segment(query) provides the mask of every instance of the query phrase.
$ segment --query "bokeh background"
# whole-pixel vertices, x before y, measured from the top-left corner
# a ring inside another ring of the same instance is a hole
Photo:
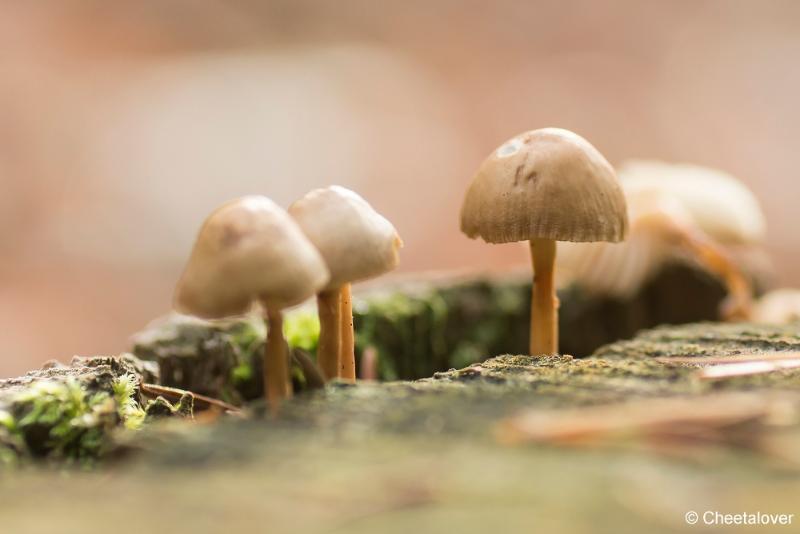
[[[461,237],[457,222],[462,193],[478,163],[496,146],[521,130],[558,125],[587,136],[614,164],[634,156],[703,164],[727,170],[745,181],[761,200],[769,222],[768,249],[774,259],[778,284],[800,284],[797,163],[800,138],[800,1],[678,1],[258,0],[0,1],[0,9],[0,376],[16,375],[51,358],[125,351],[130,334],[170,308],[172,290],[200,223],[212,208],[230,198],[249,193],[266,194],[285,206],[311,188],[336,183],[356,189],[396,224],[406,243],[400,271],[506,269],[528,261],[524,246],[487,246]]]

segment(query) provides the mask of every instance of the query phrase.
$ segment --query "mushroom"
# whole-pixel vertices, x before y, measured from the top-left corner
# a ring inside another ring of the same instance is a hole
[[[520,134],[496,149],[481,165],[468,190],[461,211],[461,231],[471,238],[480,237],[488,243],[529,241],[534,270],[530,349],[531,354],[550,354],[558,351],[557,308],[554,281],[554,264],[557,241],[621,241],[627,231],[627,212],[625,200],[613,168],[589,142],[571,131],[555,128],[546,128]]]
[[[786,324],[800,322],[800,290],[791,288],[781,288],[769,292],[762,296],[755,304],[752,316],[752,322],[770,324]]]
[[[754,196],[734,178],[720,171],[691,165],[673,165],[650,161],[635,161],[624,164],[619,171],[620,181],[627,198],[631,230],[627,242],[616,244],[596,243],[586,247],[565,247],[559,265],[579,284],[592,292],[627,299],[648,281],[669,261],[690,259],[725,282],[729,295],[721,309],[723,317],[730,319],[747,318],[750,313],[752,294],[751,284],[739,266],[741,262],[760,263],[762,258],[755,248],[764,235],[764,217]],[[733,258],[734,249],[739,252],[739,257]]]
[[[188,263],[176,289],[175,306],[178,311],[207,319],[219,319],[248,312],[256,301],[261,304],[268,330],[264,362],[264,379],[265,395],[274,414],[282,399],[292,396],[287,354],[282,325],[282,310],[306,300],[327,283],[329,275],[321,256],[288,213],[265,196],[248,196],[227,202],[211,214],[201,227]]]
[[[338,185],[311,191],[290,206],[289,211],[308,238],[319,250],[330,272],[330,280],[318,295],[318,310],[320,321],[320,335],[318,349],[318,362],[327,380],[339,377],[350,380],[356,378],[351,293],[351,283],[375,277],[391,270],[397,266],[402,242],[393,225],[370,206],[364,199],[354,192]]]
[[[629,160],[619,166],[620,181],[626,194],[644,190],[657,190],[675,197],[688,211],[697,226],[719,243],[726,244],[757,243],[763,239],[766,227],[764,215],[755,196],[743,183],[731,175],[719,170],[692,164],[672,164],[651,160]]]

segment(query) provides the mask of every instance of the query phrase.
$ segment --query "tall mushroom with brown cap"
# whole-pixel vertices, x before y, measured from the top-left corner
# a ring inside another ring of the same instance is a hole
[[[624,239],[628,226],[625,199],[612,166],[588,141],[572,132],[557,128],[545,128],[524,133],[512,138],[493,152],[481,165],[468,190],[461,211],[461,231],[471,238],[480,237],[488,243],[529,241],[534,269],[530,350],[531,354],[550,354],[558,351],[557,308],[554,280],[554,264],[557,241],[595,242],[602,241],[616,242]]]
[[[282,399],[292,395],[288,366],[288,356],[282,330],[282,310],[306,300],[327,283],[329,275],[321,256],[288,213],[265,196],[248,196],[227,202],[209,216],[200,230],[188,263],[176,289],[175,306],[178,311],[207,319],[218,319],[245,313],[250,310],[254,302],[261,302],[268,329],[264,366],[265,395],[274,413]]]
[[[402,242],[394,226],[385,218],[378,213],[358,194],[339,185],[311,191],[290,206],[289,211],[309,239],[319,250],[326,263],[331,275],[328,283],[318,295],[318,309],[320,320],[320,335],[318,353],[318,362],[327,379],[338,377],[355,380],[355,361],[351,295],[350,283],[375,277],[395,268],[399,261],[399,250],[402,246]]]

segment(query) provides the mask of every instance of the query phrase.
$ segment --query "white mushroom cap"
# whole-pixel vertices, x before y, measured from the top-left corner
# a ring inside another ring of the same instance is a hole
[[[402,242],[394,226],[376,211],[358,194],[339,185],[311,191],[290,206],[289,211],[308,238],[319,250],[331,274],[327,289],[337,288],[345,284],[378,276],[395,268],[399,261],[399,250],[402,246]]]
[[[490,243],[503,243],[541,238],[562,241],[605,241],[616,242],[624,239],[627,228],[627,213],[625,199],[616,177],[615,171],[599,151],[583,138],[569,131],[556,128],[546,128],[520,134],[499,147],[482,164],[468,189],[461,211],[461,231],[471,238],[480,237]]]
[[[690,214],[696,227],[721,244],[747,244],[759,242],[763,239],[766,225],[764,215],[757,200],[750,190],[734,177],[719,170],[685,164],[671,164],[647,160],[631,160],[620,166],[619,173],[620,181],[627,195],[644,190],[655,190],[674,196]]]
[[[211,214],[201,228],[186,268],[177,286],[175,304],[178,311],[205,318],[220,318],[247,312],[255,300],[260,300],[267,308],[280,309],[300,303],[317,292],[328,281],[329,275],[321,256],[288,213],[268,198],[261,196],[247,196],[226,203]]]

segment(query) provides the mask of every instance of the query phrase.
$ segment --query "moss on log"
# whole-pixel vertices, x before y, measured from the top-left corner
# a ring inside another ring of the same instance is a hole
[[[10,532],[92,532],[153,530],[206,532],[307,531],[377,532],[450,531],[645,532],[695,531],[683,521],[686,511],[793,513],[800,483],[800,371],[788,370],[726,380],[701,380],[689,359],[800,350],[800,324],[783,327],[705,323],[655,328],[626,341],[636,331],[656,323],[715,318],[722,293],[714,281],[687,268],[667,272],[630,302],[591,299],[575,287],[562,292],[562,340],[578,357],[609,341],[588,358],[514,356],[526,347],[530,285],[523,280],[434,283],[369,295],[355,303],[359,356],[369,347],[378,352],[381,377],[418,379],[311,387],[307,359],[298,358],[292,374],[299,395],[285,404],[278,419],[268,417],[257,399],[243,417],[222,417],[213,424],[203,415],[192,418],[190,396],[173,405],[161,398],[146,403],[136,386],[142,378],[242,404],[260,397],[262,326],[257,318],[214,324],[174,317],[151,328],[137,338],[135,358],[94,358],[32,372],[27,377],[0,382],[0,457],[13,465],[43,458],[49,465],[96,465],[95,472],[64,478],[44,469],[9,472],[0,485],[0,497],[6,506],[1,525]],[[313,315],[302,309],[287,322],[287,338],[295,351],[314,352],[317,332]],[[671,307],[665,304],[678,297],[672,284],[690,288],[695,298]],[[564,420],[579,428],[585,441],[564,430]],[[132,519],[132,511],[147,511],[147,520]],[[689,412],[674,421],[673,407]]]
[[[377,357],[377,375],[384,380],[427,378],[438,371],[465,366],[482,359],[488,354],[520,353],[528,350],[531,285],[529,279],[512,276],[500,279],[475,278],[436,280],[403,284],[393,288],[369,292],[354,299],[354,323],[356,331],[356,355],[360,365],[365,351],[372,350]],[[162,385],[182,388],[237,404],[262,397],[261,354],[266,333],[261,318],[254,316],[236,320],[211,323],[173,314],[155,323],[136,337],[133,352],[138,358],[159,362]],[[593,297],[575,285],[560,291],[562,352],[580,357],[587,355],[603,344],[632,337],[637,331],[659,325],[718,319],[718,306],[726,294],[718,282],[702,272],[680,264],[667,268],[638,294],[629,300]],[[316,352],[319,324],[313,309],[305,308],[288,313],[285,323],[287,341],[294,350],[312,355]],[[296,360],[292,373],[296,391],[307,389],[308,375]]]
[[[427,531],[477,532],[500,528],[505,532],[615,532],[624,533],[698,531],[683,520],[688,511],[795,513],[800,485],[800,371],[789,370],[748,378],[710,382],[697,379],[698,366],[665,359],[714,356],[728,358],[763,352],[792,351],[800,347],[800,325],[774,327],[706,323],[649,330],[633,340],[608,345],[589,358],[502,356],[412,382],[337,384],[293,398],[277,419],[262,418],[256,406],[251,419],[226,419],[209,427],[180,421],[148,426],[124,446],[134,456],[116,468],[112,485],[99,473],[64,479],[37,472],[18,473],[3,480],[0,497],[6,506],[2,524],[11,532],[46,531],[78,532],[139,531],[145,523],[131,518],[131,510],[148,510],[147,528],[162,531],[194,531],[390,532]],[[609,405],[618,414],[633,406],[651,407],[665,399],[678,399],[708,416],[709,406],[730,419],[730,407],[743,403],[756,409],[738,418],[691,427],[693,433],[661,435],[659,440],[632,427],[615,440],[571,446],[544,443],[510,446],[498,440],[498,429],[521,414],[561,414],[572,419]]]
[[[69,366],[51,361],[41,369],[29,372],[22,377],[0,380],[0,465],[17,466],[37,462],[60,466],[92,466],[118,448],[116,436],[120,433],[141,428],[144,423],[167,416],[192,417],[193,398],[189,393],[175,406],[160,397],[149,401],[143,397],[140,388],[142,381],[154,382],[158,380],[157,367],[151,362],[142,362],[130,354],[117,357],[75,357]]]
[[[115,358],[99,357],[83,359],[76,358],[69,367],[53,362],[41,369],[15,379],[0,380],[0,461],[12,465],[31,459],[45,459],[49,461],[90,463],[108,452],[111,444],[110,435],[114,430],[137,417],[134,396],[138,395],[137,384],[145,370],[133,357]]]

